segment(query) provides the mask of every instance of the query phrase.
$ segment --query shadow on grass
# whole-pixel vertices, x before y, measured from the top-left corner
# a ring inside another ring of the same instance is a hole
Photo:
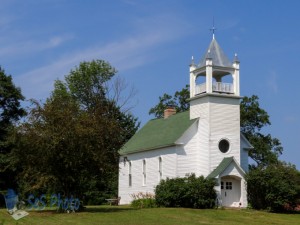
[[[299,214],[300,216],[300,211],[285,211],[281,212],[273,211],[265,211],[267,212],[277,214]]]
[[[111,213],[124,211],[137,210],[128,206],[107,206],[103,205],[101,206],[88,206],[84,208],[84,210],[75,212],[76,214],[85,213]],[[38,214],[55,214],[68,213],[65,211],[59,211],[55,209],[44,209],[46,210],[36,211],[31,211]],[[69,212],[72,214],[73,214],[73,212]]]
[[[81,212],[96,213],[110,213],[117,212],[126,211],[137,210],[128,206],[88,206]]]
[[[60,213],[56,210],[50,209],[48,211],[48,209],[46,210],[24,210],[27,211],[29,213],[37,214],[42,215],[47,215],[56,214]]]

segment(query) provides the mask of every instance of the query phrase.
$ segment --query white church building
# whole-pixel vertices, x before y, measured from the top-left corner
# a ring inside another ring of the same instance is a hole
[[[178,113],[172,108],[165,109],[164,118],[151,120],[136,133],[123,147],[120,151],[119,176],[119,190],[120,204],[128,204],[133,200],[131,194],[142,192],[154,193],[155,188],[162,179],[180,177],[193,173],[200,176],[215,178],[217,182],[215,187],[220,205],[228,207],[247,207],[247,194],[244,176],[248,169],[248,151],[252,146],[240,132],[240,84],[239,61],[236,54],[232,63],[226,56],[213,36],[211,43],[199,64],[192,62],[189,69],[190,73],[190,107],[189,111]]]

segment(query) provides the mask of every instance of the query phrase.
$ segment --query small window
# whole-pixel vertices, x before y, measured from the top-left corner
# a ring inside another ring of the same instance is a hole
[[[147,161],[143,160],[143,185],[146,185],[146,162]]]
[[[162,178],[162,159],[163,158],[159,157],[159,180],[163,179]]]
[[[219,147],[218,145],[220,151],[223,153],[229,152],[228,151],[230,147],[230,144],[228,140],[224,139],[222,139],[221,141],[220,139],[219,145]]]
[[[224,189],[224,182],[222,180],[221,185],[221,189]]]
[[[226,182],[226,189],[228,190],[232,190],[232,182]]]
[[[132,171],[131,173],[132,169],[132,166],[130,161],[129,164],[129,174],[128,172],[129,176],[129,180],[128,178],[129,186],[130,188],[132,185]]]

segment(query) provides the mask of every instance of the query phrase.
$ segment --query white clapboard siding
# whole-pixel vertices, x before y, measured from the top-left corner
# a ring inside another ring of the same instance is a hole
[[[241,199],[241,203],[242,203],[241,207],[247,207],[248,203],[247,195],[247,191],[246,182],[244,178],[242,178],[241,183],[241,196],[242,194]]]
[[[187,174],[195,173],[195,174],[199,176],[199,168],[200,162],[199,153],[198,130],[198,122],[197,120],[182,136],[182,137],[177,140],[178,146],[176,146],[177,160],[177,176],[179,177],[183,177]]]
[[[191,101],[190,118],[199,118],[198,142],[199,160],[199,172],[205,176],[206,176],[218,166],[224,157],[229,157],[234,156],[240,164],[240,119],[239,98],[232,98],[208,95]],[[226,138],[230,143],[230,150],[226,153],[221,153],[218,147],[219,142],[222,138]]]
[[[208,117],[201,117],[199,121],[198,135],[197,135],[199,146],[198,153],[199,151],[199,173],[204,176],[207,176],[210,172],[210,167],[209,169],[210,164],[209,159],[210,152],[209,151],[209,133],[207,132],[209,128]]]
[[[209,111],[210,113],[209,121],[210,139],[210,171],[214,170],[220,163],[224,157],[229,157],[234,156],[238,163],[240,163],[240,124],[239,103],[239,99],[231,98],[222,98],[210,97]],[[230,148],[227,153],[223,153],[220,151],[218,146],[221,139],[227,139],[230,144]]]
[[[199,98],[195,99],[192,101],[190,101],[190,119],[201,118],[205,118],[207,117],[209,113],[208,108],[208,98],[206,97],[202,98]]]
[[[133,200],[131,196],[132,194],[136,194],[140,192],[146,193],[154,193],[155,186],[159,183],[159,157],[163,158],[162,159],[162,179],[166,179],[167,177],[172,178],[176,177],[176,172],[174,168],[176,164],[176,151],[174,147],[170,147],[157,150],[140,152],[138,153],[127,155],[127,160],[131,162],[132,168],[132,185],[133,186],[129,187],[129,178],[128,161],[124,166],[124,162],[120,162],[119,167],[120,167],[119,174],[119,191],[118,195],[121,197],[120,204],[129,204]],[[146,162],[146,183],[147,184],[143,185],[143,160],[147,161]]]
[[[198,127],[197,142],[198,142],[197,146],[195,146],[199,155],[198,158],[199,158],[198,171],[196,174],[199,175],[207,176],[209,173],[209,140],[209,107],[208,98],[202,98],[194,99],[194,100],[190,102],[190,119],[199,118]]]

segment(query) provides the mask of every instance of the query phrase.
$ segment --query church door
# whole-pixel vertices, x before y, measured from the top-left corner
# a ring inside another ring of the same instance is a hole
[[[230,207],[231,206],[236,206],[238,203],[240,199],[239,200],[240,193],[240,189],[239,184],[240,182],[234,179],[233,179],[225,178],[227,179],[222,179],[221,184],[221,192],[222,202],[222,206]]]

